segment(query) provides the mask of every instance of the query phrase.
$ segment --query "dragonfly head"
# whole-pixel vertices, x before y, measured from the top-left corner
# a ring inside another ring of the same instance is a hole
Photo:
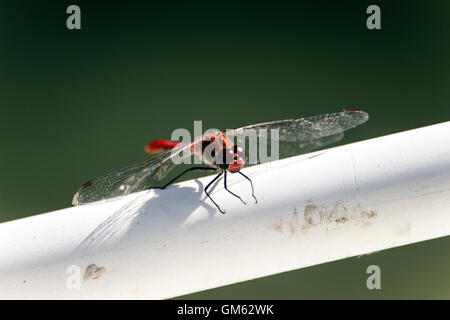
[[[244,166],[246,162],[246,154],[244,148],[236,145],[235,145],[231,148],[227,149],[228,156],[231,161],[227,162],[228,165],[227,170],[228,172],[233,173],[239,172]]]

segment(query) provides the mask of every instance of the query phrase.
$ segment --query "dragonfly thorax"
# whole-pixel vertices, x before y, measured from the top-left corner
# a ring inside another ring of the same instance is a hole
[[[239,146],[235,145],[229,148],[224,148],[219,151],[215,157],[214,164],[223,170],[227,170],[228,172],[233,173],[240,171],[244,167],[246,160],[246,154],[244,149]]]

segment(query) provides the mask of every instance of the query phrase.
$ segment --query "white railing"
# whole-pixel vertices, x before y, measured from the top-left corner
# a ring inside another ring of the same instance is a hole
[[[0,224],[0,298],[80,299],[99,298],[167,298],[353,256],[443,236],[450,235],[450,122],[435,125],[246,168],[244,172],[252,178],[259,204],[253,204],[249,182],[238,175],[229,175],[229,188],[249,202],[245,205],[225,191],[220,182],[211,195],[226,212],[223,216],[203,193],[203,188],[212,176],[183,182],[161,190],[149,190],[107,202],[79,206]]]

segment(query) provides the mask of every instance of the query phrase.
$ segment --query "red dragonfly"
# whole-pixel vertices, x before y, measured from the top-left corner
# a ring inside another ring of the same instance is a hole
[[[215,205],[221,213],[225,213],[211,197],[207,190],[213,183],[223,175],[225,190],[245,203],[241,198],[227,188],[227,173],[238,173],[250,182],[252,190],[252,195],[256,202],[252,180],[240,170],[246,165],[252,165],[247,162],[247,157],[244,147],[233,143],[227,136],[237,137],[244,134],[249,129],[254,129],[258,135],[261,130],[267,132],[273,129],[278,129],[279,147],[279,157],[283,158],[315,150],[342,139],[344,131],[357,126],[367,121],[369,116],[366,112],[354,110],[320,115],[304,118],[275,121],[251,125],[232,130],[205,135],[197,138],[189,144],[182,144],[175,142],[163,140],[154,140],[146,146],[145,150],[153,155],[150,159],[124,168],[87,182],[77,191],[73,198],[72,204],[77,205],[116,197],[152,188],[165,188],[187,173],[196,170],[207,170],[219,172],[215,178],[204,187],[204,192]],[[203,159],[204,166],[191,166],[176,175],[176,169],[181,170],[183,166],[179,165],[173,158],[188,150]],[[175,172],[174,178],[169,178],[168,174]],[[208,149],[214,152],[204,152]]]

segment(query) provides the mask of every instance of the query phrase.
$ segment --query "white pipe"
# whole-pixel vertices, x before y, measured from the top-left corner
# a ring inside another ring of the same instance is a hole
[[[229,175],[229,188],[249,202],[246,206],[225,191],[220,182],[212,195],[227,213],[222,216],[204,195],[203,187],[212,177],[183,182],[163,190],[149,190],[111,201],[75,207],[0,224],[0,298],[80,299],[97,298],[167,298],[353,256],[443,236],[450,235],[450,121],[435,125],[251,167],[243,170],[253,179],[258,205],[252,202],[249,183],[238,175]]]

